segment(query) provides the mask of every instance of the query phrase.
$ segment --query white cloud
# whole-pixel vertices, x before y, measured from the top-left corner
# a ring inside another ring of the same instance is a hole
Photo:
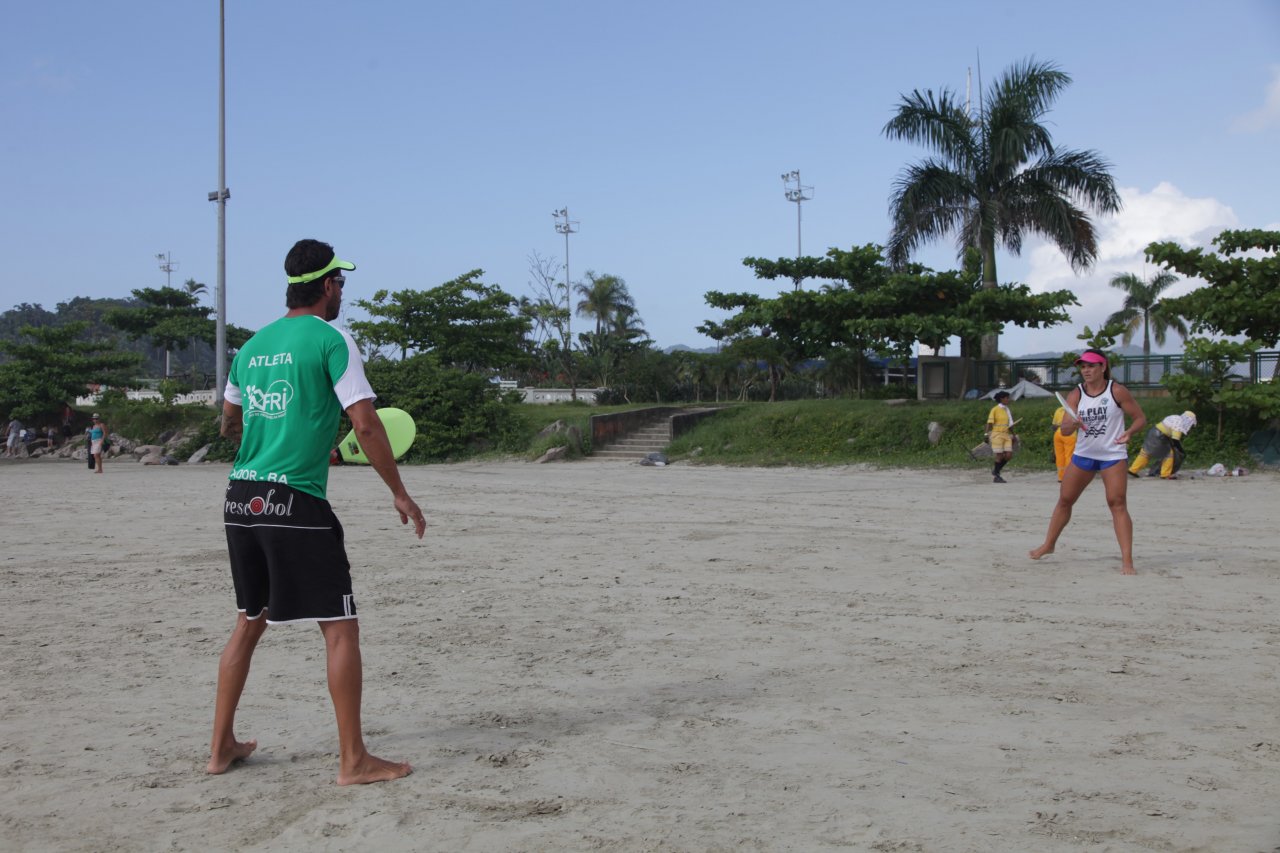
[[[1272,66],[1272,78],[1267,88],[1262,106],[1236,119],[1232,125],[1232,130],[1241,133],[1255,133],[1280,124],[1280,66]]]
[[[1230,207],[1213,198],[1189,198],[1170,183],[1161,183],[1148,193],[1135,188],[1120,188],[1124,207],[1118,215],[1095,223],[1099,233],[1099,254],[1096,263],[1087,273],[1076,275],[1059,249],[1040,240],[1029,240],[1024,254],[1030,266],[1023,279],[1035,293],[1068,288],[1074,292],[1081,305],[1070,309],[1073,322],[1044,331],[1008,329],[1000,348],[1009,354],[1073,348],[1080,344],[1076,337],[1086,325],[1096,331],[1106,317],[1122,307],[1123,294],[1108,283],[1118,273],[1131,272],[1148,278],[1161,268],[1146,262],[1143,249],[1153,241],[1173,241],[1185,246],[1207,246],[1224,229],[1238,227],[1237,217]],[[1180,295],[1202,284],[1199,280],[1182,280],[1166,292],[1171,296]],[[1175,349],[1179,341],[1167,341],[1166,349]]]

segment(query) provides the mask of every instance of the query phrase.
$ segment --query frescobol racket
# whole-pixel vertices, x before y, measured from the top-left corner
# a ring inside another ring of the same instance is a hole
[[[1060,392],[1054,391],[1055,395],[1058,401],[1068,415],[1070,415],[1079,424],[1080,419],[1077,413],[1068,403]]]

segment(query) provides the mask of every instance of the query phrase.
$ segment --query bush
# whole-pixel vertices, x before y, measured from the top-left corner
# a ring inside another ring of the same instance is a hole
[[[114,389],[105,392],[93,409],[101,414],[111,432],[147,443],[153,442],[162,433],[199,424],[214,417],[214,412],[208,406],[197,404],[175,406],[156,400],[129,400],[124,392]]]
[[[220,417],[214,415],[212,410],[201,406],[208,416],[200,421],[198,432],[186,442],[175,449],[174,456],[184,461],[192,454],[206,445],[210,445],[210,449],[205,458],[210,461],[234,461],[240,443],[222,437],[220,433]]]
[[[401,408],[413,415],[419,433],[404,460],[410,462],[448,461],[490,450],[517,452],[526,449],[528,437],[522,421],[514,412],[519,393],[502,391],[482,375],[444,367],[430,354],[418,354],[402,361],[375,361],[366,366],[369,380],[379,394],[378,405]]]

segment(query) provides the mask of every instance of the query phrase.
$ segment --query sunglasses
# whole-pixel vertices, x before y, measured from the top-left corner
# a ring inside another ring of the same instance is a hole
[[[346,279],[345,276],[337,275],[330,277],[340,288],[344,287]]]

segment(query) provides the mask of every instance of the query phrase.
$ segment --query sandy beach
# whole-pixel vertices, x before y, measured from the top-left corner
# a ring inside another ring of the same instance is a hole
[[[78,462],[0,463],[3,684],[0,688],[0,848],[10,851],[262,850],[503,851],[1272,851],[1280,849],[1280,475],[1130,483],[1138,577],[1123,577],[1100,482],[1085,493],[1055,555],[1033,563],[1057,491],[1053,476],[1007,469],[1008,486],[994,486],[984,468],[931,472],[854,469],[743,469],[589,461],[556,465],[505,462],[405,468],[405,480],[429,517],[422,542],[398,524],[385,488],[369,468],[334,469],[329,496],[346,529],[365,649],[365,735],[374,753],[415,765],[407,780],[354,788],[335,786],[337,738],[324,678],[324,645],[315,626],[276,626],[265,634],[239,713],[239,736],[260,741],[257,754],[222,777],[205,775],[217,660],[235,616],[220,516],[227,465],[156,467],[114,461],[97,477]]]

